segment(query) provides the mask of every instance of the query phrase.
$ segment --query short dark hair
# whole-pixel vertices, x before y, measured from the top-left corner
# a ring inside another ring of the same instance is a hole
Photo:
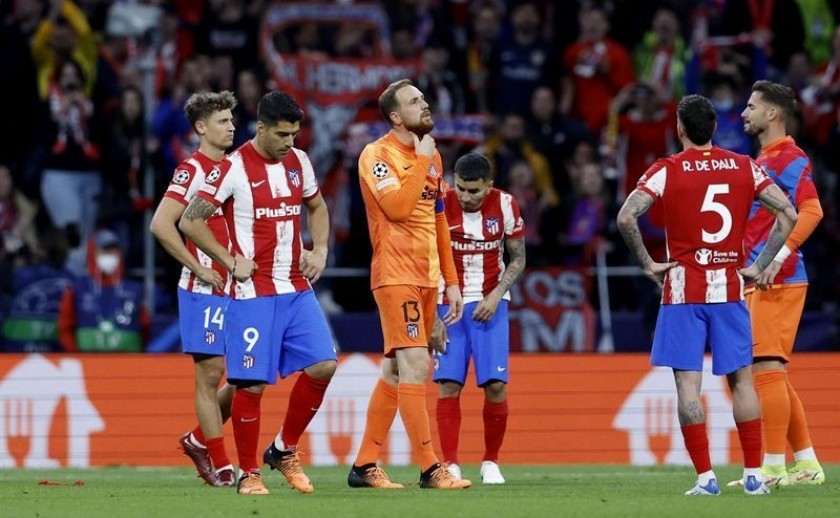
[[[303,111],[295,99],[290,95],[284,92],[275,90],[268,93],[263,96],[258,105],[257,112],[257,119],[264,124],[269,125],[273,125],[279,122],[283,121],[291,123],[300,122],[303,118]]]
[[[685,96],[679,103],[677,110],[678,119],[685,129],[686,134],[690,141],[697,145],[703,145],[708,143],[711,139],[715,131],[716,125],[716,113],[713,105],[709,99],[699,95],[693,94]]]
[[[184,106],[183,111],[191,126],[195,126],[198,121],[206,119],[216,112],[226,110],[233,110],[237,104],[237,100],[232,92],[226,90],[219,92],[211,92],[195,93],[191,95]]]
[[[466,181],[470,181],[481,180],[486,181],[492,178],[492,169],[490,161],[484,155],[476,153],[468,153],[459,158],[456,162],[454,168],[454,174]]]
[[[389,114],[397,108],[399,103],[396,98],[397,91],[404,87],[414,85],[410,79],[402,79],[392,83],[383,91],[378,100],[379,109],[385,121],[392,125]]]
[[[762,94],[762,100],[780,109],[784,115],[784,120],[791,118],[796,114],[797,108],[797,103],[794,90],[787,86],[766,80],[759,80],[754,83],[752,87],[752,92],[757,92]]]

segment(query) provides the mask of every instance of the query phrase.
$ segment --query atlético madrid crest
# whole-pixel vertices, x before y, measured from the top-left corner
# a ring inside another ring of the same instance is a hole
[[[206,332],[205,330],[205,341],[208,345],[212,345],[216,340],[216,335],[215,331],[211,330],[207,330]]]
[[[255,359],[253,355],[249,354],[244,354],[242,362],[243,366],[245,369],[249,369],[253,367],[255,362]]]
[[[418,324],[414,323],[409,323],[406,328],[407,334],[410,338],[415,339],[419,336],[419,328]]]
[[[500,226],[500,222],[498,217],[490,217],[485,220],[485,228],[489,234],[495,234],[499,232]]]
[[[300,171],[296,169],[288,169],[288,176],[291,183],[297,188],[299,188],[301,184]]]

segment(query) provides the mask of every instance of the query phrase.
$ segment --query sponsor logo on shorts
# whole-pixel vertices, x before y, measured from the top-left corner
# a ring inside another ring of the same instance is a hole
[[[245,354],[243,357],[242,364],[245,369],[249,369],[253,367],[255,362],[255,359],[253,355],[249,354]]]
[[[410,338],[415,339],[419,336],[419,328],[418,324],[414,323],[408,323],[406,329],[407,334]]]

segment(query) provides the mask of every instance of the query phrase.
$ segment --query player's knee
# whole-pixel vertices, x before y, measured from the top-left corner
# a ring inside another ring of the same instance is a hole
[[[305,369],[304,370],[307,374],[313,378],[324,381],[331,379],[335,373],[337,367],[337,363],[334,359],[320,362]]]
[[[506,398],[506,383],[499,381],[491,381],[484,386],[485,398],[490,401],[496,403],[502,403]]]
[[[456,398],[460,397],[462,386],[454,381],[444,381],[439,383],[439,397],[443,399],[444,398]]]

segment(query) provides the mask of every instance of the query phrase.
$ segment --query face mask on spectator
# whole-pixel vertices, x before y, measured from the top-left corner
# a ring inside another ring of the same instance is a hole
[[[717,99],[712,101],[713,104],[716,110],[723,112],[731,110],[734,106],[734,101],[730,98],[726,98],[722,99]]]
[[[96,257],[97,268],[105,275],[111,275],[115,273],[119,265],[120,261],[119,256],[111,253],[99,253]]]

